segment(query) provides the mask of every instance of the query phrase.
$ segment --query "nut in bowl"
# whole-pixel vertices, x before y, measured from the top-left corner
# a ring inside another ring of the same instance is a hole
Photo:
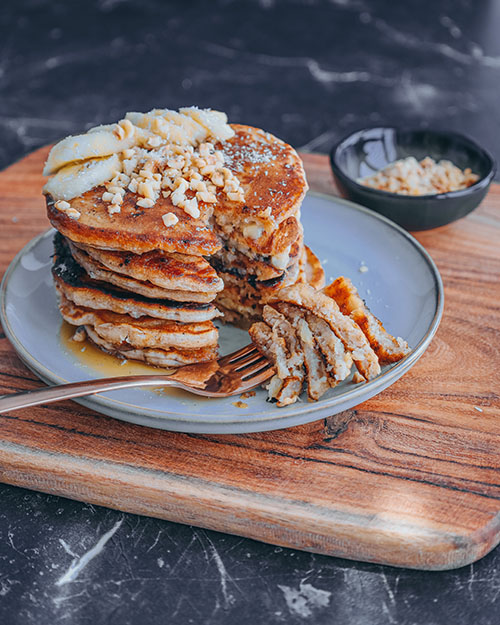
[[[487,192],[496,172],[496,163],[490,154],[471,139],[454,132],[429,130],[406,130],[388,127],[377,127],[360,130],[342,139],[330,152],[330,161],[335,181],[342,195],[383,215],[409,230],[425,230],[445,225],[463,217],[474,210],[480,204]],[[420,162],[431,158],[439,166],[441,161],[450,161],[446,169],[458,168],[463,182],[461,188],[444,192],[440,190],[432,193],[422,185],[414,185],[416,194],[412,194],[411,185],[396,185],[388,188],[397,188],[397,192],[368,186],[381,178],[389,166],[403,160],[406,166],[410,157]]]

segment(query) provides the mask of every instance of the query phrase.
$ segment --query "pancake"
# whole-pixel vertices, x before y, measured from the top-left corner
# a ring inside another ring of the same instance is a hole
[[[249,331],[252,339],[260,351],[264,355],[272,362],[278,372],[272,377],[267,386],[269,399],[275,399],[280,407],[294,402],[298,397],[302,388],[302,380],[292,376],[288,364],[288,356],[285,341],[280,337],[275,337],[270,327],[266,323],[258,322],[252,325]]]
[[[207,347],[198,349],[186,350],[182,350],[174,348],[165,349],[145,348],[134,348],[125,343],[121,344],[114,344],[101,338],[93,329],[91,326],[84,326],[89,339],[100,348],[111,354],[127,359],[139,360],[158,367],[176,367],[210,361],[217,358],[217,347]]]
[[[197,220],[172,203],[171,197],[160,196],[151,208],[140,209],[135,205],[140,196],[127,190],[123,198],[120,212],[109,215],[107,203],[101,199],[106,187],[100,185],[71,200],[71,207],[81,215],[76,220],[54,206],[54,199],[46,194],[48,219],[56,229],[74,242],[110,250],[127,251],[139,254],[154,250],[195,255],[211,255],[221,248],[221,243],[209,222],[213,214],[219,232],[234,232],[235,247],[241,246],[242,251],[250,250],[262,256],[283,254],[298,237],[301,229],[295,215],[308,188],[302,164],[295,150],[269,133],[248,126],[232,125],[236,136],[215,146],[224,153],[227,168],[239,178],[244,194],[244,202],[229,200],[221,189],[217,190],[215,205],[199,202],[201,215]],[[179,221],[172,227],[165,227],[161,217],[172,212]],[[256,239],[243,233],[255,226],[266,231]]]
[[[202,292],[165,289],[154,285],[148,282],[143,282],[122,274],[109,270],[103,265],[95,260],[86,252],[70,242],[69,245],[72,256],[86,271],[92,279],[109,283],[122,289],[148,297],[158,299],[165,299],[186,302],[200,302],[204,303],[211,302],[216,296],[217,292]]]
[[[57,291],[78,306],[109,311],[121,314],[127,314],[135,318],[146,316],[187,323],[208,321],[223,314],[217,310],[213,304],[195,303],[186,303],[150,298],[114,287],[102,281],[93,280],[78,263],[74,260],[64,239],[60,234],[56,234],[54,241],[55,249],[52,271]]]
[[[167,254],[158,250],[141,254],[103,250],[82,244],[73,244],[88,254],[91,258],[110,270],[165,289],[174,290],[183,290],[195,292],[217,292],[223,289],[223,283],[209,263],[203,257],[183,254]]]
[[[100,311],[77,306],[62,296],[59,307],[62,316],[68,323],[78,326],[91,326],[96,334],[106,341],[115,344],[127,343],[130,347],[145,348],[159,348],[164,349],[173,347],[185,350],[216,346],[218,338],[218,331],[211,321],[199,323],[184,324],[171,321],[146,317],[135,319],[127,315],[122,315],[108,311]]]
[[[202,220],[193,218],[180,208],[173,206],[169,198],[160,197],[153,207],[145,209],[137,208],[136,203],[139,198],[136,194],[127,191],[124,197],[121,212],[109,215],[108,204],[101,199],[106,187],[98,186],[71,200],[71,206],[80,213],[79,219],[73,219],[64,212],[57,209],[51,196],[46,195],[47,215],[52,225],[65,236],[77,243],[82,243],[101,248],[122,251],[127,251],[139,254],[158,249],[163,251],[196,255],[211,255],[221,247],[219,239]],[[165,228],[161,216],[172,212],[179,220],[174,228]]]

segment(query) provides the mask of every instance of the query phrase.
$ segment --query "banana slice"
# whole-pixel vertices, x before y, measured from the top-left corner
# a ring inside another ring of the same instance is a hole
[[[88,159],[104,157],[120,152],[133,146],[136,142],[133,132],[130,136],[119,139],[110,129],[96,129],[95,131],[82,135],[67,137],[55,145],[50,152],[43,173],[46,176],[50,175],[69,164]]]
[[[65,200],[67,201],[79,196],[87,191],[112,179],[120,169],[120,160],[117,154],[99,159],[94,159],[88,160],[82,163],[71,164],[61,169],[47,182],[43,188],[43,192],[50,195],[56,200]]]
[[[206,129],[211,138],[222,141],[232,138],[235,134],[231,127],[227,123],[227,117],[225,113],[208,109],[199,109],[195,107],[179,108],[180,113],[191,118]]]
[[[159,136],[171,143],[180,144],[178,145],[187,144],[195,145],[205,140],[208,134],[205,128],[200,125],[192,119],[173,111],[166,109],[156,109],[145,114],[135,112],[127,113],[124,119],[127,119],[138,128]]]

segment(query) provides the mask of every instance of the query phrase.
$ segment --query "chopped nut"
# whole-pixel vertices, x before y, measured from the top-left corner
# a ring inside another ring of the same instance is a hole
[[[187,200],[183,203],[182,207],[187,214],[194,218],[199,218],[200,214],[200,211],[198,206],[198,202],[196,198],[191,198],[193,199]]]
[[[120,194],[121,196],[125,195],[125,191],[123,187],[115,186],[111,186],[107,188],[107,190],[108,192],[114,194]]]
[[[226,194],[229,200],[237,202],[243,202],[244,200],[244,196],[240,193],[242,192],[230,192]]]
[[[201,180],[196,179],[192,179],[190,182],[190,188],[194,191],[206,192],[207,191],[207,187],[205,183]]]
[[[63,212],[71,208],[71,205],[67,202],[63,200],[60,200],[54,203],[55,208]]]
[[[216,197],[214,193],[210,193],[207,191],[201,191],[196,193],[196,198],[201,201],[207,203],[214,203],[217,201]]]
[[[117,204],[110,204],[108,208],[108,214],[111,215],[115,213],[120,213],[121,211],[121,206]]]
[[[156,199],[155,198],[155,195],[152,187],[150,183],[146,182],[141,182],[138,186],[138,190],[139,194],[143,196],[152,200]]]
[[[147,142],[148,147],[159,147],[162,143],[162,139],[158,136],[153,136],[148,139]]]
[[[73,219],[79,219],[81,213],[72,207],[68,202],[63,200],[60,200],[54,203],[55,208],[66,214],[69,217]]]
[[[154,205],[155,201],[149,198],[140,198],[136,203],[137,206],[144,208],[150,208]]]
[[[162,217],[163,222],[166,227],[169,227],[175,225],[179,221],[177,216],[174,213],[170,212],[165,214]]]
[[[211,180],[213,184],[219,187],[223,187],[224,185],[224,179],[223,175],[219,172],[215,172],[211,177]]]
[[[67,216],[71,218],[76,220],[80,218],[81,214],[80,212],[73,208],[70,208],[65,211],[64,211]]]

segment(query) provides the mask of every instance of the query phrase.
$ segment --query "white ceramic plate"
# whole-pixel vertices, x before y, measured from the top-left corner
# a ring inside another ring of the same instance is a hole
[[[439,325],[443,307],[442,282],[435,264],[422,246],[404,230],[378,214],[338,198],[309,193],[303,203],[302,216],[306,241],[323,262],[328,283],[339,275],[350,277],[374,314],[379,317],[390,332],[406,339],[413,351],[403,360],[383,370],[382,374],[372,381],[355,385],[348,380],[331,390],[319,402],[309,403],[307,399],[281,409],[266,401],[266,391],[257,389],[255,396],[243,399],[245,407],[233,405],[239,398],[207,399],[184,393],[141,388],[116,391],[77,400],[82,404],[107,415],[130,422],[170,430],[205,433],[237,433],[277,429],[306,423],[349,409],[377,394],[393,383],[414,365],[428,346]],[[54,230],[50,230],[31,241],[15,258],[5,274],[1,291],[1,319],[6,334],[24,363],[46,383],[55,384],[102,377],[101,373],[82,361],[60,339],[61,318],[58,309],[50,270]],[[227,353],[248,343],[248,334],[236,328],[221,326],[221,354]],[[359,271],[364,264],[369,270]]]

